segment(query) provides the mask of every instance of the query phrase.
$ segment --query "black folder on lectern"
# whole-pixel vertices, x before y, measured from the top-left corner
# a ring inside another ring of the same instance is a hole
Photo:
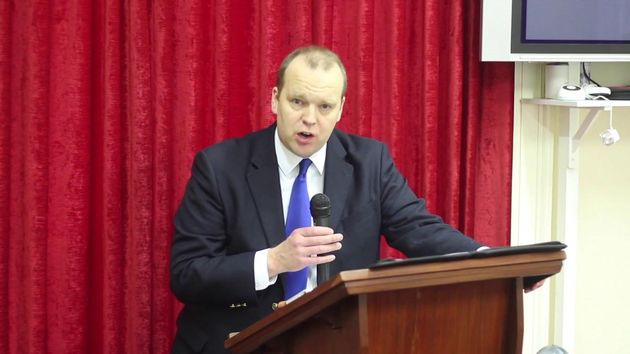
[[[436,255],[403,259],[398,259],[390,258],[384,259],[373,265],[368,269],[375,270],[396,266],[401,266],[425,263],[440,262],[468,259],[483,258],[507,255],[523,254],[535,252],[550,252],[559,251],[566,248],[566,244],[558,241],[550,241],[546,242],[526,245],[499,247],[490,248],[477,251],[451,253],[443,255]],[[526,288],[548,276],[538,276],[536,277],[528,277],[524,279],[524,285]]]

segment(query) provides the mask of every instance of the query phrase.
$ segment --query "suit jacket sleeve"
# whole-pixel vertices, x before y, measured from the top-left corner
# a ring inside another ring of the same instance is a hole
[[[185,194],[175,217],[175,233],[171,250],[171,288],[178,299],[185,303],[202,303],[227,304],[237,302],[254,302],[256,298],[254,279],[254,251],[232,254],[227,253],[226,219],[217,172],[202,152],[195,157],[191,176]]]
[[[381,232],[385,235],[390,246],[400,250],[410,257],[414,257],[477,250],[481,245],[449,225],[443,222],[441,218],[428,212],[425,201],[417,197],[408,185],[406,181],[396,168],[386,146],[382,144],[381,155],[381,182],[382,190],[381,199],[382,217]]]

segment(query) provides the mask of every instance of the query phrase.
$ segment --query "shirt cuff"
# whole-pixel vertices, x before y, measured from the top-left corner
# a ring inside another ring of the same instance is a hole
[[[272,278],[269,278],[267,261],[268,253],[269,249],[264,249],[255,253],[254,262],[255,288],[256,292],[257,291],[263,290],[272,285],[277,281],[277,275]]]
[[[490,247],[486,246],[481,246],[483,247],[479,247],[476,251],[480,251],[488,249],[490,249]]]

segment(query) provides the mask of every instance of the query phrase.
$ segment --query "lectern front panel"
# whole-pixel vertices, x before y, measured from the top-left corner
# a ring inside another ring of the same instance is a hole
[[[360,353],[465,353],[469,354],[508,353],[515,353],[518,320],[515,303],[515,281],[510,279],[464,283],[359,295],[359,311],[365,313],[360,324],[360,333],[364,333],[361,343],[365,346]]]

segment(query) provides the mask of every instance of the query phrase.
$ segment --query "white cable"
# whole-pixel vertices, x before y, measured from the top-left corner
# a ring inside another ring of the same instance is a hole
[[[613,118],[612,107],[609,107],[608,112],[609,110],[609,128],[600,134],[600,138],[602,139],[602,143],[607,146],[613,145],[615,143],[620,140],[620,135],[616,129],[614,129],[612,121],[613,121]]]

